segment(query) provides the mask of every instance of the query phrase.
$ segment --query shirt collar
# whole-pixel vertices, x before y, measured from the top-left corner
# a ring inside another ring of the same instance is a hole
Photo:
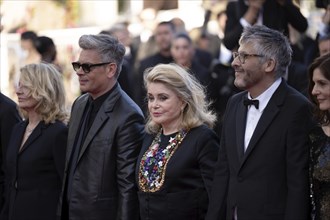
[[[91,96],[89,96],[89,103],[93,103],[94,107],[97,109],[99,109],[103,103],[106,99],[118,85],[118,83],[116,83],[109,91],[99,97],[94,100],[93,100]]]
[[[254,99],[258,99],[259,101],[259,109],[257,109],[261,112],[263,112],[263,111],[267,105],[272,96],[281,83],[282,82],[282,78],[278,78],[270,87],[257,97]],[[251,99],[252,99],[250,93],[248,93],[248,98]]]

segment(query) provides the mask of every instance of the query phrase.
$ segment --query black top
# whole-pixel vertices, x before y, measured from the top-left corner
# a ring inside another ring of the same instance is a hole
[[[216,134],[210,129],[204,125],[202,125],[188,131],[182,142],[177,148],[172,156],[168,160],[167,166],[164,172],[164,181],[156,192],[144,192],[139,185],[139,199],[141,220],[167,220],[171,219],[190,220],[197,220],[204,219],[208,204],[208,199],[210,195],[210,189],[213,176],[214,165],[217,159],[217,155],[219,144],[219,140]],[[144,140],[137,164],[136,172],[137,184],[140,185],[141,167],[144,161],[143,156],[154,144],[155,135],[147,135]],[[168,146],[175,134],[167,136],[161,136],[160,146]]]
[[[85,111],[92,105],[91,110],[90,117],[89,115],[88,123],[86,128],[87,132],[90,128],[99,110],[104,102],[111,93],[118,85],[118,83],[116,83],[109,91],[99,97],[94,100],[90,97],[89,98],[88,103],[86,106]]]
[[[4,173],[2,167],[4,163],[4,160],[8,146],[9,140],[10,139],[12,130],[15,124],[21,121],[21,118],[18,112],[17,108],[16,103],[1,93],[0,94],[0,211],[2,206],[3,202],[4,178]]]
[[[330,137],[326,135],[320,127],[319,127],[310,134],[311,144],[311,162],[310,166],[311,176],[311,182],[312,204],[312,214],[313,220],[321,220],[330,219]]]

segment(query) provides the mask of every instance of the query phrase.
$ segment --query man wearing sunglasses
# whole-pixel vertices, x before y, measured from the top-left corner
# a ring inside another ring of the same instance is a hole
[[[63,220],[68,219],[91,220],[114,219],[131,220],[138,219],[138,204],[134,180],[135,162],[140,149],[141,143],[144,133],[144,118],[140,109],[121,88],[117,81],[122,66],[125,47],[110,35],[98,34],[100,35],[82,35],[79,40],[79,45],[82,49],[78,61],[71,63],[78,77],[81,90],[84,94],[77,98],[73,104],[70,119],[67,152],[63,186],[57,215]]]

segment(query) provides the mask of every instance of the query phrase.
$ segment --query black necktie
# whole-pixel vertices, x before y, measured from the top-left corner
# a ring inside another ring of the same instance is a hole
[[[245,98],[247,99],[244,99],[243,103],[245,106],[254,105],[257,110],[259,107],[259,100],[255,100],[249,99]]]

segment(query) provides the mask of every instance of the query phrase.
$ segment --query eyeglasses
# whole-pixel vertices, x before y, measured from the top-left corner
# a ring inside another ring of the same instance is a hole
[[[234,59],[238,57],[239,61],[243,64],[244,64],[247,57],[264,57],[263,55],[255,54],[247,54],[245,53],[233,52],[233,55]]]
[[[78,62],[72,62],[73,69],[76,71],[78,71],[80,68],[80,66],[85,74],[86,74],[90,72],[92,67],[100,66],[108,64],[112,63],[111,62],[99,63],[95,64],[83,63],[82,64]]]

